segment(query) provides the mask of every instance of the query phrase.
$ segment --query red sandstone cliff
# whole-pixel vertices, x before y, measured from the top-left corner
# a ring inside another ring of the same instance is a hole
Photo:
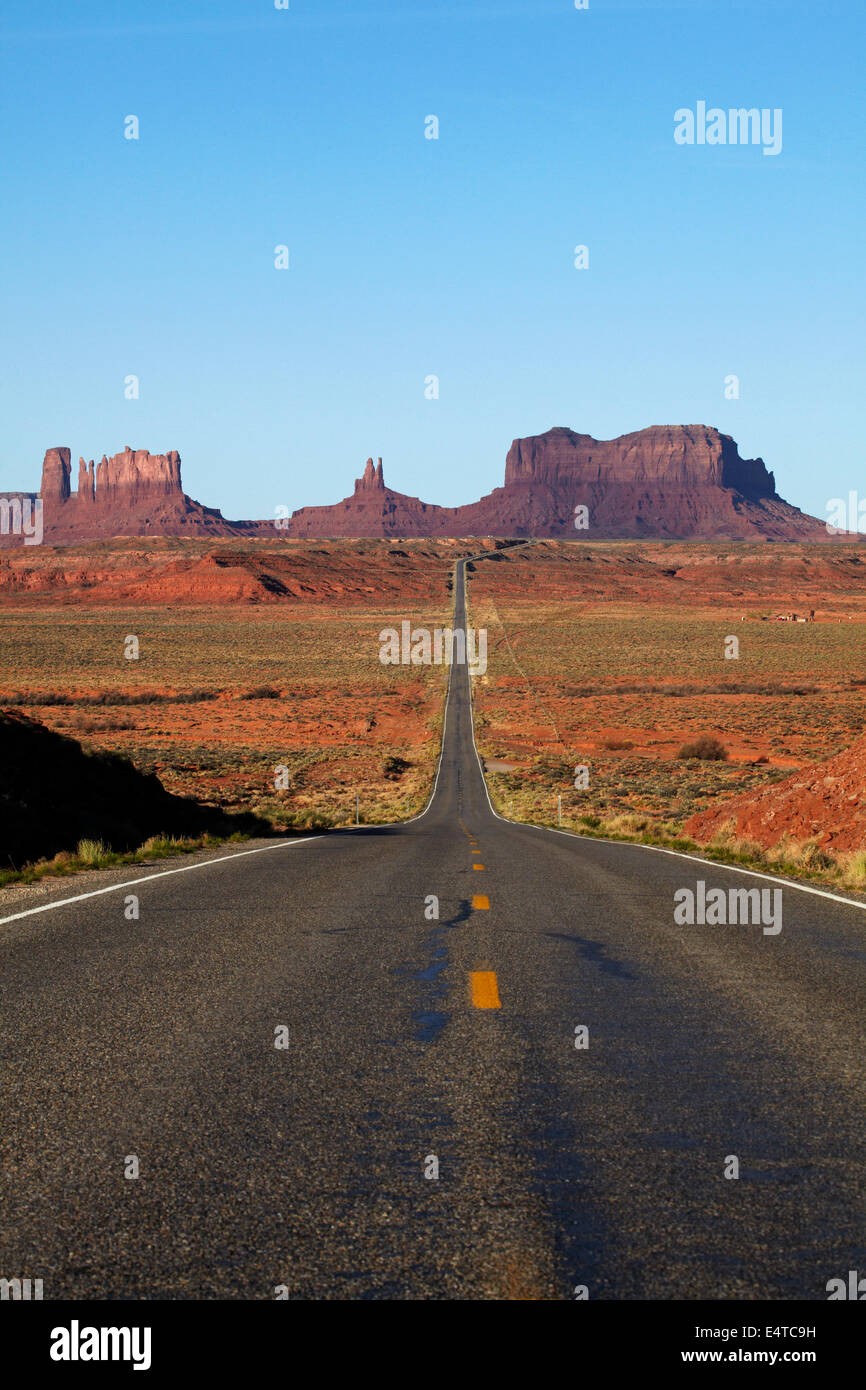
[[[69,448],[49,448],[44,457],[41,490],[44,538],[51,545],[111,536],[172,535],[243,535],[258,529],[258,524],[227,522],[218,510],[202,506],[182,491],[179,453],[173,451],[161,456],[127,446],[123,452],[111,457],[103,456],[98,465],[79,458],[77,493],[70,491],[71,455]]]
[[[588,538],[623,538],[829,540],[825,526],[777,497],[774,478],[761,459],[743,460],[733,439],[705,426],[654,427],[604,442],[560,428],[513,442],[506,459],[505,484],[475,503],[455,508],[438,507],[390,490],[370,459],[353,495],[332,506],[302,508],[292,515],[290,533],[294,537],[329,537],[487,535]],[[587,529],[575,529],[575,507],[587,507]]]
[[[70,498],[71,451],[67,448],[51,448],[45,452],[40,493],[44,503],[50,501],[64,503]]]
[[[505,487],[529,482],[546,483],[554,487],[577,480],[589,485],[722,487],[735,489],[754,499],[775,496],[774,476],[766,470],[763,460],[741,460],[735,440],[713,428],[702,426],[656,426],[604,442],[560,427],[540,435],[514,441],[506,458]]]
[[[381,458],[375,468],[371,457],[366,463],[362,476],[356,480],[353,495],[334,505],[306,507],[293,512],[288,534],[295,538],[324,537],[439,536],[461,534],[457,519],[461,508],[443,508],[397,492],[385,486]]]
[[[218,510],[202,506],[183,492],[178,452],[158,455],[129,448],[96,464],[79,459],[77,493],[71,493],[71,454],[68,448],[51,448],[45,454],[42,483],[44,539],[53,545],[118,535],[261,535],[296,538],[433,537],[483,535],[585,539],[830,540],[824,523],[797,510],[776,494],[774,478],[761,459],[741,459],[734,439],[709,426],[656,426],[604,442],[561,427],[513,442],[507,456],[504,485],[472,504],[450,508],[426,503],[385,486],[381,461],[368,460],[351,496],[334,505],[299,508],[285,529],[275,527],[274,521],[227,521]],[[586,508],[586,528],[575,528],[575,508]],[[0,544],[21,544],[20,536],[0,535]]]

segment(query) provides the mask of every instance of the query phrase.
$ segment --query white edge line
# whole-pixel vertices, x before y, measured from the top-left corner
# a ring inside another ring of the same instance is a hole
[[[278,843],[181,866],[108,886],[32,908],[0,918],[0,925],[63,907],[67,905],[143,883],[148,883],[158,878],[192,870],[271,850],[291,847],[327,837],[321,834]],[[421,812],[407,820],[380,824],[376,829],[399,827],[421,819],[427,814],[434,799],[439,780],[444,752],[448,710],[454,665],[450,662],[439,756],[433,786],[427,803]],[[356,830],[370,828],[350,826],[342,829]],[[456,585],[453,605],[456,606]]]
[[[70,904],[104,894],[121,890],[123,888],[149,882],[162,877],[206,867],[217,863],[230,861],[238,858],[271,850],[287,848],[325,837],[318,835],[264,846],[186,865],[118,883],[16,913],[0,919],[1,925],[32,915],[53,910]]]
[[[498,819],[508,824],[545,833],[560,834],[572,840],[602,843],[652,851],[687,860],[692,863],[755,877],[778,885],[787,886],[805,893],[866,911],[866,903],[813,887],[790,879],[720,862],[684,852],[638,842],[613,840],[600,836],[585,836],[578,833],[510,819],[497,812],[494,807],[475,740],[474,727],[474,707],[472,693],[472,680],[467,667],[467,676],[469,687],[472,741],[483,785],[491,812]],[[465,581],[464,577],[464,604],[465,608]]]
[[[448,711],[450,700],[454,663],[449,661],[449,673],[444,710],[439,757],[437,763],[436,773],[430,795],[426,804],[421,812],[405,820],[383,823],[377,823],[373,826],[350,826],[341,828],[341,833],[374,828],[379,829],[401,827],[422,819],[428,812],[434,799],[440,775],[445,746]],[[456,583],[455,585],[454,603],[452,607],[452,621],[456,605]],[[456,565],[462,562],[455,562],[455,581],[456,579]]]
[[[449,663],[449,677],[447,687],[439,754],[434,782],[427,802],[422,811],[407,819],[393,822],[377,823],[366,826],[353,825],[341,827],[340,832],[390,828],[405,826],[421,819],[427,815],[435,796],[440,774],[445,744],[445,739],[447,724],[448,705],[450,701],[451,683],[453,672],[453,663]]]

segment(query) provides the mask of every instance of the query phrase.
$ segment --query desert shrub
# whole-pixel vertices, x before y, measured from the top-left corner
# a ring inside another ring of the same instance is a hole
[[[648,818],[631,812],[618,812],[605,821],[605,829],[612,834],[619,834],[636,835],[647,830],[649,826]]]
[[[856,850],[841,856],[841,867],[846,884],[856,888],[866,888],[866,850]]]
[[[768,858],[767,854],[761,845],[738,834],[734,821],[727,821],[717,829],[709,843],[709,848],[714,850],[721,851],[728,855],[760,862],[765,862]]]
[[[635,744],[631,741],[612,738],[603,741],[603,747],[608,750],[612,751],[623,750],[631,750]]]
[[[266,686],[257,686],[248,691],[242,693],[239,698],[246,700],[261,699],[276,699],[280,698],[280,691],[272,687]]]
[[[799,864],[802,848],[802,843],[793,838],[789,833],[785,832],[774,846],[768,851],[767,856],[769,862],[778,867],[794,867]]]
[[[169,854],[174,850],[180,849],[184,843],[182,839],[162,834],[158,834],[149,837],[140,847],[137,853],[143,856],[163,857]]]
[[[834,857],[811,840],[803,846],[798,866],[806,870],[825,870],[835,867],[835,861]]]
[[[41,706],[67,706],[76,702],[68,695],[51,692],[39,692],[23,693],[19,692],[4,699],[3,704],[10,706],[20,706],[24,705]]]
[[[382,765],[382,775],[389,780],[396,780],[400,777],[411,767],[411,763],[404,759],[395,755],[391,755],[386,758]]]
[[[730,853],[736,857],[753,862],[766,862],[766,855],[762,846],[758,843],[745,837],[733,837],[728,847]]]
[[[312,808],[306,808],[295,813],[285,815],[285,828],[316,831],[329,829],[338,823],[339,818],[334,815],[324,811],[317,811]],[[362,811],[360,819],[363,823],[364,816]]]
[[[132,720],[120,718],[94,719],[83,715],[77,714],[69,718],[69,727],[74,729],[78,732],[89,733],[100,733],[120,730],[125,731],[132,730],[137,727]]]
[[[767,857],[776,867],[810,871],[829,869],[835,867],[836,862],[832,855],[823,850],[813,841],[799,841],[786,833],[768,853]]]
[[[77,858],[81,863],[90,867],[97,867],[106,862],[111,856],[111,849],[101,840],[82,839],[78,842],[75,853]]]
[[[722,761],[728,758],[728,750],[718,739],[710,735],[703,735],[690,742],[682,745],[677,754],[678,759],[696,759],[708,761]]]

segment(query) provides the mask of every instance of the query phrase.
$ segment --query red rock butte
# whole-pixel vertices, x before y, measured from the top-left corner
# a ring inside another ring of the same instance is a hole
[[[298,538],[457,537],[462,536],[551,537],[578,539],[789,540],[830,541],[825,524],[784,501],[776,492],[774,477],[761,459],[742,459],[734,440],[711,426],[654,426],[604,442],[562,427],[513,441],[506,458],[504,485],[471,504],[448,508],[394,491],[384,483],[382,460],[368,459],[351,495],[332,505],[302,507],[279,527],[274,520],[231,521],[183,493],[179,453],[157,454],[131,448],[95,463],[79,459],[77,492],[71,492],[71,454],[69,448],[51,448],[45,453],[41,489],[44,537],[48,543],[61,544],[115,536],[169,535]],[[20,544],[20,536],[6,534],[0,543]]]
[[[218,510],[204,507],[182,492],[180,457],[177,451],[156,455],[127,446],[123,452],[110,457],[103,456],[98,465],[79,457],[77,493],[71,493],[71,449],[63,447],[49,448],[44,457],[40,493],[43,503],[43,524],[46,541],[59,544],[113,536],[170,535],[246,535],[247,526],[226,521]]]
[[[392,490],[384,484],[381,461],[375,469],[370,458],[351,496],[332,506],[305,507],[292,514],[290,532],[293,537],[435,537],[480,535],[585,539],[759,539],[828,541],[824,523],[799,511],[776,494],[774,477],[761,459],[741,459],[735,440],[708,426],[655,426],[605,442],[559,427],[540,435],[514,440],[507,454],[504,485],[471,504],[449,509]],[[577,507],[586,507],[586,529],[575,527]]]

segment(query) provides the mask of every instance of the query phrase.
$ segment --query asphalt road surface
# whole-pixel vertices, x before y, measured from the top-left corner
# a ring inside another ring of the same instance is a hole
[[[681,887],[767,887],[765,880],[684,857],[509,824],[491,811],[473,743],[466,667],[453,667],[439,779],[429,809],[415,821],[218,854],[192,870],[114,873],[111,891],[0,924],[2,1083],[0,1276],[42,1278],[45,1299],[273,1299],[280,1288],[292,1299],[573,1299],[583,1286],[591,1299],[827,1299],[826,1281],[866,1267],[866,1097],[863,1060],[866,911],[785,885],[782,932],[767,935],[760,925],[677,925],[673,895]],[[125,919],[125,896],[140,897],[140,919]],[[458,570],[456,623],[464,622],[462,565]],[[49,902],[81,892],[70,879]],[[146,877],[125,892],[116,883]]]

